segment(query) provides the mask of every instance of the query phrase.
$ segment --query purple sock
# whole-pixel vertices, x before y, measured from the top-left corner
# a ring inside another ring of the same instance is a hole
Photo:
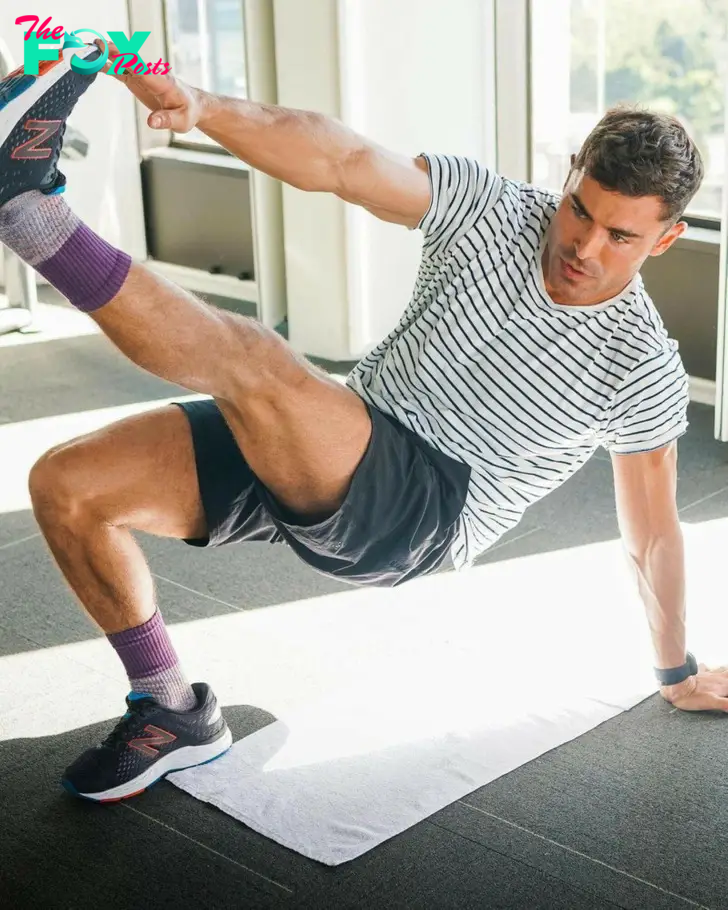
[[[60,195],[49,196],[35,190],[20,195],[0,208],[0,242],[7,246],[42,275],[78,309],[89,313],[100,308],[118,294],[129,272],[132,261],[128,255],[110,245],[79,220]]]
[[[127,673],[132,691],[152,695],[158,703],[173,710],[190,710],[197,704],[197,698],[180,666],[178,658],[169,637],[160,613],[156,611],[153,617],[144,624],[121,632],[109,634],[107,638],[121,659]]]

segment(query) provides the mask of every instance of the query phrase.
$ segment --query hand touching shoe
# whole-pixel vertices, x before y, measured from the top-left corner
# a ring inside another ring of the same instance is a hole
[[[113,43],[109,43],[109,60],[104,70],[126,86],[138,100],[152,112],[146,120],[150,128],[185,133],[196,127],[203,112],[204,104],[204,93],[200,90],[188,85],[173,75],[135,75],[130,71],[123,70],[118,75],[113,72],[121,53]],[[94,43],[103,48],[103,43],[98,40]]]

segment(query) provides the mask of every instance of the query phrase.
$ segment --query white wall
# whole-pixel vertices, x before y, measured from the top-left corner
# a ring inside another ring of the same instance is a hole
[[[571,4],[570,0],[537,0],[532,5],[532,27],[535,40],[531,41],[531,53],[533,74],[531,106],[531,125],[534,144],[533,182],[542,185],[547,183],[549,169],[546,154],[563,156],[563,171],[568,171],[571,135]],[[560,183],[550,187],[560,190]]]
[[[490,4],[481,0],[448,0],[445,8],[441,0],[366,0],[340,0],[339,9],[342,39],[340,53],[343,86],[343,119],[355,129],[385,146],[414,156],[423,151],[466,155],[484,160],[487,141],[486,126],[488,111],[484,12]],[[353,348],[367,349],[393,328],[410,296],[421,251],[421,234],[379,221],[361,210],[349,208],[347,213],[351,244],[350,266],[356,265],[360,277],[350,285],[356,306],[351,339]]]
[[[466,155],[486,160],[494,137],[490,135],[492,78],[488,43],[492,30],[492,3],[484,0],[365,0],[275,0],[279,103],[285,106],[313,109],[338,117],[358,131],[388,147],[412,156],[428,151]],[[284,197],[290,338],[294,345],[307,353],[340,360],[361,355],[393,327],[410,298],[421,248],[420,233],[380,222],[365,212],[332,199],[286,190]]]
[[[123,86],[107,75],[101,73],[73,112],[70,123],[86,135],[90,142],[89,156],[80,162],[61,159],[60,166],[68,179],[66,198],[78,215],[106,239],[137,258],[146,259],[146,251],[137,138],[133,98]],[[27,27],[15,25],[15,18],[26,15],[39,15],[41,23],[49,15],[54,16],[50,28],[61,25],[68,31],[83,28],[91,28],[105,35],[110,30],[121,30],[129,34],[126,0],[104,0],[103,6],[94,0],[64,0],[63,5],[42,0],[30,4],[25,0],[2,0],[0,7],[0,34],[19,67],[23,61],[23,36]]]
[[[307,194],[288,186],[283,186],[283,199],[289,333],[290,340],[299,351],[343,360],[348,347],[349,327],[344,210],[339,200],[327,195]],[[336,25],[336,0],[273,0],[275,33],[278,103],[284,107],[314,110],[337,118],[340,112]]]

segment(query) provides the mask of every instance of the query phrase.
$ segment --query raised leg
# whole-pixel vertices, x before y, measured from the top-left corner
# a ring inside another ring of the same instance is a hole
[[[136,364],[165,379],[215,397],[253,471],[285,506],[301,515],[316,516],[335,510],[345,495],[353,473],[366,448],[371,432],[369,413],[359,397],[298,355],[284,339],[252,319],[212,307],[140,265],[132,265],[127,279],[113,300],[90,314],[113,343]]]
[[[161,378],[216,398],[249,465],[281,503],[297,514],[316,517],[335,510],[342,500],[371,435],[370,413],[358,396],[311,365],[275,333],[254,320],[210,306],[116,250],[79,221],[61,198],[29,191],[0,208],[0,238],[41,273],[76,306],[89,314],[117,347],[136,364]]]

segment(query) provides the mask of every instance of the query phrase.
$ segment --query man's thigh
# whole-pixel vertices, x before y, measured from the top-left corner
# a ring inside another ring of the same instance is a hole
[[[215,399],[247,462],[257,477],[285,508],[312,521],[332,514],[344,500],[354,473],[366,450],[371,436],[371,419],[367,407],[353,391],[301,358],[286,346],[279,348],[270,351],[278,370],[267,364],[268,383],[260,393],[234,402]]]
[[[397,585],[438,568],[450,550],[467,494],[470,472],[468,467],[435,450],[401,424],[372,407],[371,412],[372,429],[370,442],[354,473],[348,490],[339,508],[318,522],[296,521],[282,511],[264,486],[257,489],[258,496],[284,539],[307,563],[320,571],[356,584],[386,586]]]
[[[213,546],[250,541],[285,541],[304,562],[321,572],[355,584],[392,586],[439,567],[450,549],[467,494],[470,468],[435,450],[401,424],[371,407],[371,435],[363,456],[356,467],[341,504],[322,517],[304,516],[282,505],[279,498],[251,469],[215,401],[194,401],[180,404],[190,419],[200,493],[208,529],[208,538],[187,543]]]

